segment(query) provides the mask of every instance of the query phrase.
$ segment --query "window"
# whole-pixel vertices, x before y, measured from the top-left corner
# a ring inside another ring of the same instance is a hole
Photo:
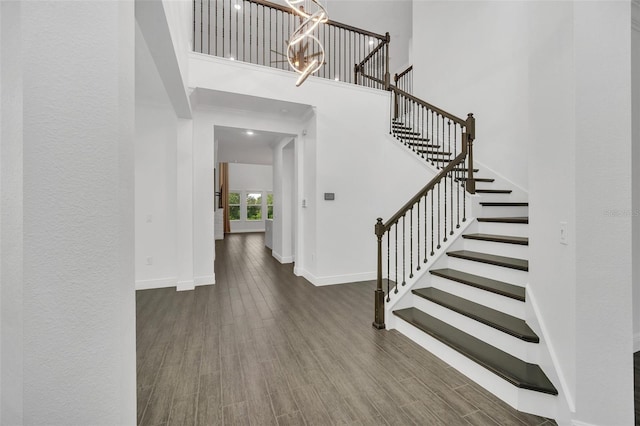
[[[273,195],[272,193],[268,193],[267,196],[267,218],[269,219],[273,219]]]
[[[262,193],[255,192],[257,193],[247,193],[246,200],[246,204],[247,208],[246,213],[246,219],[249,221],[253,221],[262,220]]]
[[[232,221],[236,220],[240,220],[241,217],[240,212],[240,193],[236,192],[229,192],[228,206],[229,210],[229,219]]]

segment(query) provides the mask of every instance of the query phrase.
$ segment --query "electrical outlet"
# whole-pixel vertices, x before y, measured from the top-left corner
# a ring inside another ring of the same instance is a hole
[[[564,245],[568,245],[568,226],[567,222],[560,222],[560,236],[559,234],[560,239],[560,243]]]
[[[146,260],[146,264],[148,265],[152,265],[153,263],[153,258],[151,257],[147,257]]]

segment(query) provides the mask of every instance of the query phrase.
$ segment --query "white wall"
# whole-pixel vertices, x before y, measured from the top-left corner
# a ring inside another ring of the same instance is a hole
[[[136,420],[136,388],[134,262],[134,2],[45,2],[22,2],[21,14],[12,18],[21,20],[21,30],[11,36],[22,39],[23,199],[23,319],[23,420],[25,424],[134,424]]]
[[[289,138],[285,138],[273,148],[273,182],[274,204],[273,234],[272,249],[274,257],[283,263],[290,263],[294,261],[295,255],[296,215],[298,202],[297,193],[298,184],[296,178],[295,168],[297,164],[295,160],[295,147],[296,141]]]
[[[23,424],[23,330],[24,322],[23,305],[24,301],[23,294],[23,192],[23,90],[21,37],[15,35],[21,34],[21,2],[0,2],[0,96],[0,424]]]
[[[634,420],[632,339],[632,275],[631,212],[632,206],[631,179],[631,56],[630,1],[610,2],[574,2],[574,52],[576,119],[576,214],[575,223],[576,277],[576,351],[578,355],[576,361],[576,419],[593,424],[632,424]],[[626,213],[619,217],[607,216],[607,210],[619,210]],[[603,387],[609,391],[603,395]]]
[[[137,41],[136,81],[138,89],[144,84],[146,90],[154,91],[153,98],[149,99],[141,90],[137,90],[136,103],[135,138],[135,234],[136,240],[135,253],[136,285],[137,289],[176,286],[178,273],[176,259],[177,236],[176,231],[177,209],[176,197],[177,187],[177,126],[178,120],[164,88],[163,84],[142,36],[137,31]]]
[[[528,189],[526,128],[528,116],[526,99],[528,74],[526,26],[527,22],[527,2],[478,1],[414,1],[413,6],[413,46],[420,46],[413,56],[414,70],[414,91],[416,96],[460,117],[472,112],[476,116],[477,136],[474,146],[474,159],[523,188]]]
[[[530,284],[549,334],[549,339],[568,393],[575,406],[574,419],[590,424],[633,424],[633,411],[631,327],[631,260],[630,217],[617,213],[631,210],[630,64],[629,4],[624,2],[596,3],[541,3],[530,4],[529,36],[530,40],[528,145],[530,184],[530,230],[533,237],[530,246]],[[569,223],[569,245],[559,244],[559,224],[562,220]]]
[[[303,258],[296,257],[296,271],[317,284],[324,284],[373,279],[375,268],[375,239],[373,228],[377,217],[389,217],[425,184],[432,175],[418,158],[388,138],[388,93],[312,77],[299,88],[294,86],[294,76],[287,72],[263,68],[193,53],[190,68],[192,86],[314,105],[314,112],[296,131],[303,166],[302,175],[297,178],[301,189],[300,198],[306,200],[306,207],[297,207],[301,221],[298,227],[304,230],[297,236],[303,244],[298,249]],[[335,192],[336,201],[324,201],[323,192]],[[244,116],[242,120],[254,122],[253,118]]]
[[[632,1],[632,38],[631,42],[632,70],[632,114],[633,136],[632,159],[633,176],[632,181],[633,212],[632,216],[633,238],[633,245],[632,250],[633,256],[633,285],[634,351],[640,351],[640,2]]]
[[[264,165],[233,163],[229,163],[229,192],[239,191],[241,198],[241,217],[239,221],[231,221],[231,232],[264,232],[265,228],[265,221],[267,213],[267,207],[266,200],[267,192],[273,192],[273,167]],[[250,221],[246,220],[246,212],[242,198],[252,192],[263,193],[262,204],[263,220],[257,221]]]

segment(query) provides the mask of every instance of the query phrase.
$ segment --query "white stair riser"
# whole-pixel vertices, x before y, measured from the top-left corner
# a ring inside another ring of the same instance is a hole
[[[525,303],[502,295],[497,294],[465,284],[439,277],[434,275],[431,281],[432,286],[441,290],[472,301],[505,313],[522,319],[526,319]]]
[[[528,237],[529,233],[528,231],[529,229],[528,224],[512,223],[478,222],[478,231],[476,232],[482,233],[502,235],[519,236],[524,237]]]
[[[396,329],[433,354],[514,408],[518,410],[545,417],[554,418],[557,412],[557,397],[533,391],[518,388],[460,353],[396,316]]]
[[[524,341],[499,330],[449,309],[436,303],[432,302],[414,294],[414,299],[413,306],[430,315],[439,319],[444,322],[493,346],[518,358],[531,363],[539,363],[537,344]]]
[[[528,272],[499,266],[463,259],[456,258],[449,256],[447,258],[447,267],[480,276],[520,286],[525,286],[528,281]]]
[[[464,249],[467,250],[502,256],[513,257],[523,259],[528,259],[528,245],[523,245],[506,243],[489,241],[477,240],[466,238],[464,240]]]
[[[482,206],[480,210],[481,217],[524,217],[528,216],[528,206]]]

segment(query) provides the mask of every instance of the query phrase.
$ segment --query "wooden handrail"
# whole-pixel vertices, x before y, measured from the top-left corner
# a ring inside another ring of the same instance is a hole
[[[452,114],[441,109],[418,98],[400,89],[395,86],[390,86],[390,90],[411,100],[418,104],[430,109],[439,114],[454,121],[462,126],[466,125],[466,121]]]
[[[413,65],[410,65],[409,67],[400,73],[396,74],[395,79],[396,81],[401,78],[405,75],[413,70]]]
[[[465,161],[467,154],[467,144],[463,142],[463,151],[443,169],[426,185],[411,199],[392,216],[382,227],[383,233],[388,231],[391,227],[394,224],[410,210],[423,196],[433,189],[438,182],[445,177],[457,166]],[[463,133],[463,139],[467,141],[467,134]]]
[[[358,65],[357,63],[357,67],[362,67],[364,63],[368,61],[370,59],[380,50],[385,46],[386,42],[385,40],[381,40],[383,41],[371,51]]]

